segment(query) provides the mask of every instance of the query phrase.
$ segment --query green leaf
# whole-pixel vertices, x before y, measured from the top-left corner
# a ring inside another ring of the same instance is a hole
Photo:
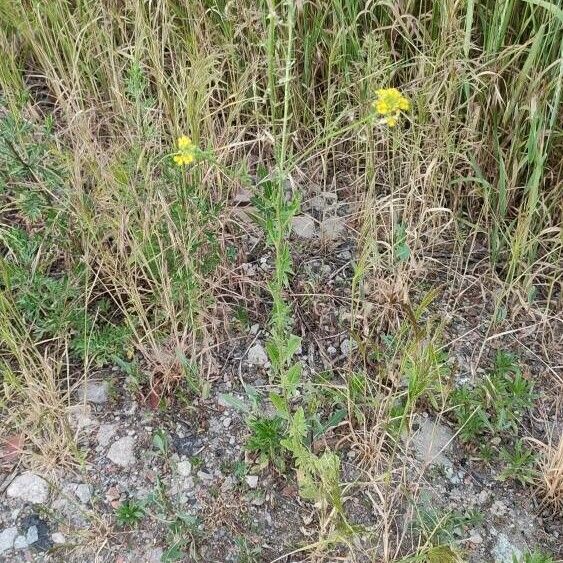
[[[529,3],[537,5],[544,8],[551,13],[556,17],[563,23],[563,10],[555,4],[547,1],[548,0],[524,0]]]
[[[288,406],[284,398],[278,394],[272,392],[268,395],[274,407],[284,418],[288,418],[289,411]]]
[[[278,346],[274,340],[267,341],[265,346],[268,358],[275,370],[279,370],[281,368],[280,353]]]
[[[220,394],[221,399],[227,404],[232,407],[238,410],[247,413],[251,412],[248,406],[244,401],[231,394]]]
[[[284,361],[290,361],[297,351],[301,345],[302,340],[299,336],[291,334],[289,337],[285,354]]]
[[[295,363],[283,374],[282,379],[282,385],[288,394],[292,395],[299,383],[302,369],[301,363]]]

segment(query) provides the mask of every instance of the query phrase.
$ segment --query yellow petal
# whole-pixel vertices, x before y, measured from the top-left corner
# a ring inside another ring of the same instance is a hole
[[[178,146],[181,150],[182,149],[189,147],[192,143],[191,139],[186,136],[182,136],[178,138]]]
[[[174,155],[173,158],[174,162],[179,166],[181,166],[183,163],[183,159],[182,155]]]

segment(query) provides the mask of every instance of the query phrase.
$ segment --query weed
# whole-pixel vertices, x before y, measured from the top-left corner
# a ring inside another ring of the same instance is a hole
[[[433,545],[438,546],[449,545],[455,543],[455,530],[459,528],[467,528],[480,525],[483,521],[483,516],[480,512],[473,510],[469,510],[464,512],[456,511],[445,512],[431,507],[422,507],[417,510],[417,517],[414,526],[420,530],[425,538]]]
[[[546,554],[539,551],[533,551],[535,552],[525,553],[522,557],[512,556],[513,563],[555,563],[555,560],[550,556]]]
[[[502,448],[500,452],[500,457],[506,463],[505,467],[498,476],[499,480],[503,481],[509,478],[513,479],[519,482],[523,485],[534,483],[538,477],[537,460],[535,453],[530,449],[525,447],[522,440],[520,439],[516,441],[512,450]]]
[[[236,561],[239,563],[257,563],[262,560],[262,550],[261,546],[257,545],[250,545],[248,541],[245,537],[240,536],[235,539],[235,543],[237,547],[237,555]]]
[[[463,387],[454,390],[451,395],[450,401],[456,421],[460,429],[460,436],[465,440],[469,441],[487,433],[498,434],[517,433],[519,423],[523,414],[533,406],[534,397],[533,386],[522,374],[514,357],[502,352],[498,352],[492,372],[480,383],[475,388]]]
[[[200,520],[195,516],[184,514],[179,514],[168,526],[166,540],[167,548],[164,552],[161,559],[164,562],[184,561],[186,557],[193,558],[197,556],[195,550],[198,538],[200,537]]]
[[[284,435],[284,422],[282,418],[278,417],[269,418],[264,417],[251,419],[248,424],[251,434],[247,442],[247,447],[249,451],[259,454],[261,464],[272,462],[282,473],[285,469],[284,455],[281,441]]]
[[[138,525],[145,515],[145,509],[142,503],[131,499],[124,502],[116,509],[115,514],[117,522],[123,526],[134,526]]]
[[[166,433],[163,429],[157,429],[153,435],[153,445],[154,447],[160,455],[165,456],[168,454],[170,445],[169,444],[169,439]]]

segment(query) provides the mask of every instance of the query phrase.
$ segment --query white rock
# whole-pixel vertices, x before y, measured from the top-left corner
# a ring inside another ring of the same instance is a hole
[[[479,533],[475,532],[473,532],[468,541],[473,544],[478,545],[482,543],[483,542],[483,538],[482,537]]]
[[[117,428],[117,424],[104,424],[100,426],[97,434],[97,438],[99,445],[103,447],[107,446],[115,434]]]
[[[54,544],[64,544],[66,540],[65,535],[59,532],[56,532],[51,535],[51,540],[52,540]]]
[[[346,224],[345,219],[341,217],[336,216],[334,217],[330,217],[326,219],[321,222],[321,236],[323,239],[335,241],[334,240],[342,239],[346,231]]]
[[[253,489],[257,488],[258,484],[258,476],[254,475],[247,475],[246,477],[246,481],[249,487]]]
[[[119,439],[112,444],[107,453],[107,457],[114,463],[122,467],[126,467],[135,463],[136,459],[134,453],[135,439],[130,436],[126,436]]]
[[[92,492],[91,486],[87,484],[71,483],[69,485],[69,489],[83,504],[87,504],[91,500]]]
[[[269,363],[267,354],[263,347],[260,343],[257,343],[248,350],[247,358],[249,363],[255,365],[261,366],[265,366]]]
[[[92,409],[90,405],[86,404],[71,405],[67,410],[70,427],[74,430],[92,429],[97,423],[96,419],[92,416],[91,411]]]
[[[190,461],[189,460],[179,461],[176,467],[178,474],[183,477],[189,477],[191,474],[192,469],[192,465]]]
[[[513,560],[520,561],[523,555],[520,549],[512,544],[508,538],[504,533],[500,533],[494,546],[491,552],[494,558],[494,563],[513,563]]]
[[[486,503],[490,496],[490,492],[488,490],[484,489],[477,495],[477,502],[478,504],[482,504]]]
[[[315,221],[311,216],[307,215],[300,215],[292,218],[292,230],[295,235],[300,238],[305,239],[311,239],[315,237],[316,233]]]
[[[0,554],[13,548],[16,539],[18,535],[18,531],[16,527],[12,527],[3,530],[0,534]]]
[[[26,536],[27,544],[30,545],[34,543],[39,539],[37,527],[35,526],[31,526],[27,531]]]
[[[11,498],[19,499],[34,504],[39,504],[47,502],[49,494],[49,487],[47,482],[41,477],[30,472],[26,472],[16,477],[9,486],[6,491],[6,495]]]
[[[348,339],[345,339],[341,342],[340,347],[341,351],[344,356],[349,356],[351,352],[357,348],[357,344],[356,341],[350,338],[346,338]]]
[[[108,398],[109,384],[107,381],[96,381],[88,380],[80,387],[77,393],[78,400],[99,404],[106,403]]]
[[[231,424],[232,420],[230,417],[225,417],[222,422],[224,428],[229,428]]]
[[[23,549],[27,547],[28,545],[26,538],[26,536],[22,535],[18,535],[15,539],[13,544],[13,548],[16,550]]]

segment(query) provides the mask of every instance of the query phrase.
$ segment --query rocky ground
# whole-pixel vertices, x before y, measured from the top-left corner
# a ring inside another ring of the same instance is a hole
[[[352,547],[336,547],[322,558],[314,548],[320,522],[315,508],[300,499],[293,477],[259,466],[244,448],[248,432],[243,409],[235,407],[249,403],[247,385],[260,392],[268,387],[264,326],[253,319],[230,341],[215,348],[210,360],[208,396],[173,402],[161,409],[131,392],[125,375],[116,369],[93,372],[75,388],[67,413],[78,442],[80,464],[40,473],[20,466],[17,454],[6,456],[0,476],[0,560],[7,561],[233,561],[381,560],[396,548],[379,545],[384,518],[378,511],[377,491],[385,490],[377,461],[365,453],[369,445],[369,429],[364,429],[363,438],[340,440],[339,450],[346,489],[346,505],[351,523],[359,530]],[[399,445],[395,463],[406,498],[416,499],[414,511],[399,503],[392,510],[404,508],[404,514],[395,514],[405,530],[399,551],[416,552],[418,538],[408,520],[412,516],[443,537],[443,542],[461,547],[469,561],[507,563],[536,548],[563,558],[563,530],[560,515],[543,505],[534,488],[496,480],[495,461],[484,465],[461,444],[448,417],[422,409]],[[339,320],[346,309],[354,246],[344,240],[347,213],[334,194],[321,194],[310,202],[307,212],[294,222],[294,236],[305,251],[297,262],[293,304],[304,339],[300,355],[306,377],[346,365],[356,350]],[[481,320],[489,305],[470,282],[466,288],[445,291],[436,310],[451,319],[446,340],[456,379],[474,376],[490,358],[489,334],[480,334]],[[260,286],[271,268],[271,255],[261,248],[258,236],[249,231],[245,236],[248,257],[236,271]],[[526,336],[524,349],[520,332],[494,340],[494,347],[516,348],[523,363],[540,378],[546,375],[533,344],[539,337],[537,332]],[[549,392],[542,404],[552,413],[551,427],[558,425]],[[305,300],[308,293],[316,295],[314,302]]]

